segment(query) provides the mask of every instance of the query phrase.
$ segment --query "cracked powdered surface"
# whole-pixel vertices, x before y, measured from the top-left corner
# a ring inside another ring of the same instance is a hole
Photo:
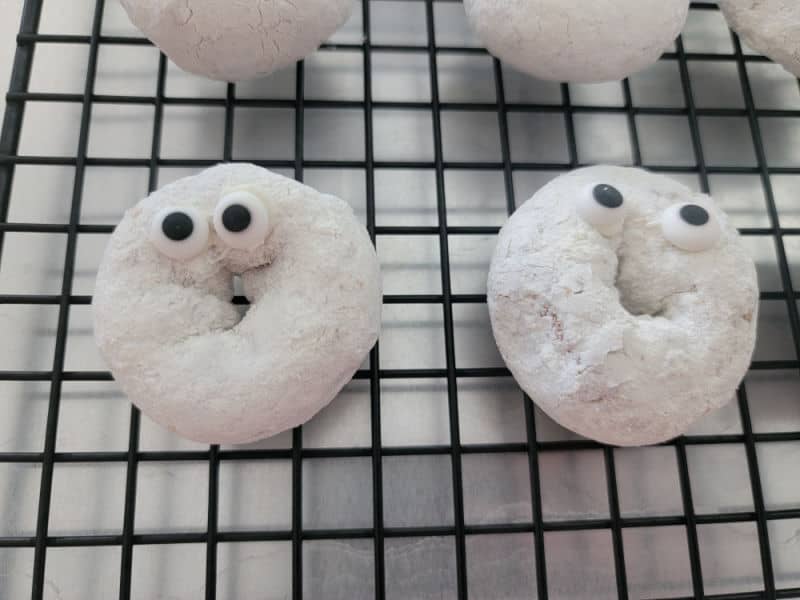
[[[313,52],[346,21],[352,11],[353,0],[184,0],[120,0],[132,22],[174,62],[184,70],[213,79],[228,81],[238,81],[259,77],[291,65]]]

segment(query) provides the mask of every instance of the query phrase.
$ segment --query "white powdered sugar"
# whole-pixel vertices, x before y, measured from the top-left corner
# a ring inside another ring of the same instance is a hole
[[[696,419],[728,402],[749,366],[756,335],[758,292],[755,267],[728,218],[708,196],[697,194],[671,179],[636,169],[600,166],[577,170],[553,180],[516,211],[500,232],[488,279],[488,301],[494,335],[503,358],[519,384],[546,413],[565,427],[600,441],[620,445],[655,444],[683,433]],[[627,209],[619,227],[601,232],[584,218],[579,207],[600,183],[619,191]],[[679,225],[663,226],[677,205],[691,207],[683,215],[696,224],[684,223],[683,227],[708,227],[708,238],[688,252],[666,239]]]
[[[352,10],[353,0],[208,0],[120,0],[132,22],[181,68],[192,73],[223,81],[239,81],[262,76],[291,65],[314,51],[347,20]]]
[[[266,437],[303,423],[328,403],[350,379],[378,337],[382,296],[378,260],[367,232],[345,202],[258,167],[246,164],[221,165],[161,188],[127,211],[111,238],[99,270],[93,302],[96,341],[123,392],[149,417],[185,437],[207,443],[240,443]],[[232,191],[260,198],[269,213],[264,242],[250,250],[233,248],[216,232],[212,217],[218,202]],[[194,228],[209,227],[207,246],[192,258],[177,260],[166,255],[152,241],[152,221],[165,207],[190,208],[191,215],[204,215]],[[243,318],[232,303],[234,274],[240,274],[245,294],[252,304]]]
[[[463,0],[471,24],[491,53],[515,68],[542,79],[577,82],[596,82],[622,79],[654,63],[675,39],[682,29],[688,14],[690,0]]]
[[[800,3],[796,0],[719,0],[719,5],[731,28],[739,34],[744,42],[754,50],[763,54],[781,65],[794,75],[800,77]]]

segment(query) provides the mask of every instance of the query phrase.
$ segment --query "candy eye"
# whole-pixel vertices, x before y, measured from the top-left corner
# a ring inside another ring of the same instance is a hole
[[[225,195],[216,207],[213,218],[215,230],[222,240],[229,246],[237,249],[250,250],[262,244],[270,232],[270,223],[268,210],[262,201],[255,195],[246,191],[236,191]]]
[[[207,246],[209,234],[209,228],[206,218],[198,211],[189,207],[167,207],[157,213],[151,225],[150,240],[163,255],[176,260],[188,261],[202,252]]]
[[[661,226],[664,237],[671,243],[677,247],[690,252],[701,252],[714,246],[720,238],[721,232],[719,224],[715,217],[705,208],[697,204],[688,203],[669,207],[662,215]]]
[[[627,207],[622,193],[616,188],[607,184],[598,184],[582,194],[578,204],[578,211],[580,216],[604,235],[611,235],[618,231],[624,220],[627,211]]]

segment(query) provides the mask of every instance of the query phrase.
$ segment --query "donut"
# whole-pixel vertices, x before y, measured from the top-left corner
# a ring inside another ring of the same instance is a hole
[[[303,423],[330,402],[350,379],[378,338],[382,298],[378,259],[365,228],[357,221],[346,202],[251,164],[227,164],[214,167],[161,188],[128,210],[112,234],[99,268],[93,300],[94,338],[124,394],[149,417],[185,438],[208,443],[243,443],[267,437]],[[244,316],[232,302],[236,275],[250,304]]]
[[[120,0],[132,23],[162,50],[173,62],[186,71],[213,79],[231,82],[255,78],[291,65],[313,52],[346,21],[352,11],[354,0],[298,0],[278,2],[267,0]]]
[[[499,351],[519,385],[542,410],[561,425],[596,441],[623,446],[655,444],[682,434],[697,419],[728,402],[748,368],[755,343],[759,295],[755,267],[731,222],[709,196],[698,194],[668,178],[633,168],[595,166],[574,171],[554,179],[518,208],[501,229],[491,262],[487,285],[487,296],[492,328]]]
[[[541,79],[576,82],[596,82],[620,80],[655,63],[680,32],[688,16],[689,0],[508,0],[464,0],[467,16],[475,31],[492,54],[517,69]]]
[[[795,0],[761,0],[757,2],[750,0],[719,0],[719,5],[729,25],[742,39],[750,47],[780,64],[796,77],[800,77],[800,4]]]

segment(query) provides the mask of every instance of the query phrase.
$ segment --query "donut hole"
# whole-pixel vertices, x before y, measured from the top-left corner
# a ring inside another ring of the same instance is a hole
[[[625,285],[621,282],[615,284],[619,293],[620,305],[629,313],[634,316],[647,316],[656,317],[663,316],[665,309],[663,301],[656,304],[641,297],[641,295],[634,293],[633,286]]]
[[[614,285],[618,292],[620,305],[633,316],[648,316],[655,317],[664,316],[670,300],[677,293],[690,290],[690,282],[684,280],[687,275],[685,265],[675,262],[675,254],[667,242],[653,235],[652,231],[641,225],[625,228],[623,242],[617,250],[617,267]]]
[[[233,298],[233,302],[240,317],[241,320],[246,315],[250,308],[250,303],[244,293],[244,287],[241,275],[237,274],[232,274],[232,285],[234,294]]]

